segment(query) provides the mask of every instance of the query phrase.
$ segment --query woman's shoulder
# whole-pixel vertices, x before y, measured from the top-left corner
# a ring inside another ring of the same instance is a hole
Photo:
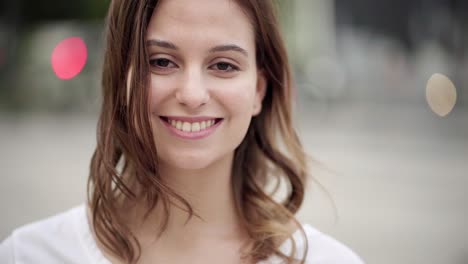
[[[0,263],[76,263],[77,259],[83,259],[83,237],[80,231],[80,226],[87,223],[82,221],[86,218],[85,205],[80,205],[51,217],[25,225],[14,230],[11,235],[0,244]]]
[[[336,264],[340,263],[353,264],[360,264],[364,263],[360,257],[352,250],[349,247],[333,238],[332,237],[321,232],[312,226],[307,224],[306,223],[303,227],[305,231],[309,248],[307,255],[307,264],[309,263],[313,264],[318,263]]]
[[[296,245],[296,252],[295,257],[302,259],[303,255],[306,254],[306,259],[305,264],[362,264],[364,263],[360,257],[347,246],[328,235],[321,232],[309,224],[302,224],[305,234],[305,238],[300,230],[295,231],[292,237]],[[283,253],[290,254],[292,246],[291,240],[287,240],[280,248]],[[307,254],[306,250],[307,247]]]
[[[16,238],[29,237],[33,237],[42,236],[46,234],[44,233],[51,234],[60,235],[64,235],[70,231],[70,227],[73,223],[76,218],[81,216],[82,213],[84,213],[84,204],[77,206],[44,219],[27,224],[16,229],[12,232],[12,236]]]

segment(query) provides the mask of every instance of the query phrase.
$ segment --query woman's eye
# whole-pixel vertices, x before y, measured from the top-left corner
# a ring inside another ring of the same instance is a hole
[[[150,64],[155,67],[162,68],[172,68],[176,65],[168,59],[162,58],[158,58],[156,59],[152,59],[150,60]]]
[[[217,70],[221,71],[226,72],[238,71],[239,69],[238,67],[226,62],[220,62],[213,65],[216,71]]]

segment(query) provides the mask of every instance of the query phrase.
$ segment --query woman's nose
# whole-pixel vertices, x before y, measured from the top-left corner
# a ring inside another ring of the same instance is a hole
[[[206,104],[210,98],[208,90],[205,83],[203,82],[203,78],[201,72],[197,71],[190,71],[185,74],[176,92],[176,98],[179,103],[191,109],[195,109]]]

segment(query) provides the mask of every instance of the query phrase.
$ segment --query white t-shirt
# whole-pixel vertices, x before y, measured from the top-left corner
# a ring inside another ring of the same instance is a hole
[[[12,234],[0,244],[0,263],[5,264],[109,264],[112,263],[104,257],[92,235],[86,214],[85,206],[84,204],[54,216],[16,229]],[[363,264],[362,260],[347,247],[328,236],[321,233],[311,226],[306,224],[304,228],[309,246],[308,253],[306,259],[306,264]],[[305,246],[305,242],[302,235],[297,231],[292,235],[297,245],[297,256],[302,256]],[[279,249],[287,255],[291,249],[291,241],[286,241]],[[258,264],[276,264],[280,263],[276,257],[271,258]]]

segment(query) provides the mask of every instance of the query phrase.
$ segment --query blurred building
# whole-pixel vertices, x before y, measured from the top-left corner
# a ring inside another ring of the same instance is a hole
[[[458,88],[460,103],[464,103],[468,101],[467,91],[468,55],[468,2],[463,0],[416,0],[412,1],[396,0],[377,1],[367,0],[335,0],[335,18],[338,37],[346,36],[346,31],[351,29],[362,33],[369,38],[378,38],[392,43],[394,49],[399,49],[397,56],[404,56],[409,63],[415,63],[415,74],[430,74],[423,71],[424,67],[450,76]],[[418,65],[418,60],[422,60],[422,65]],[[425,52],[429,54],[420,54]]]

